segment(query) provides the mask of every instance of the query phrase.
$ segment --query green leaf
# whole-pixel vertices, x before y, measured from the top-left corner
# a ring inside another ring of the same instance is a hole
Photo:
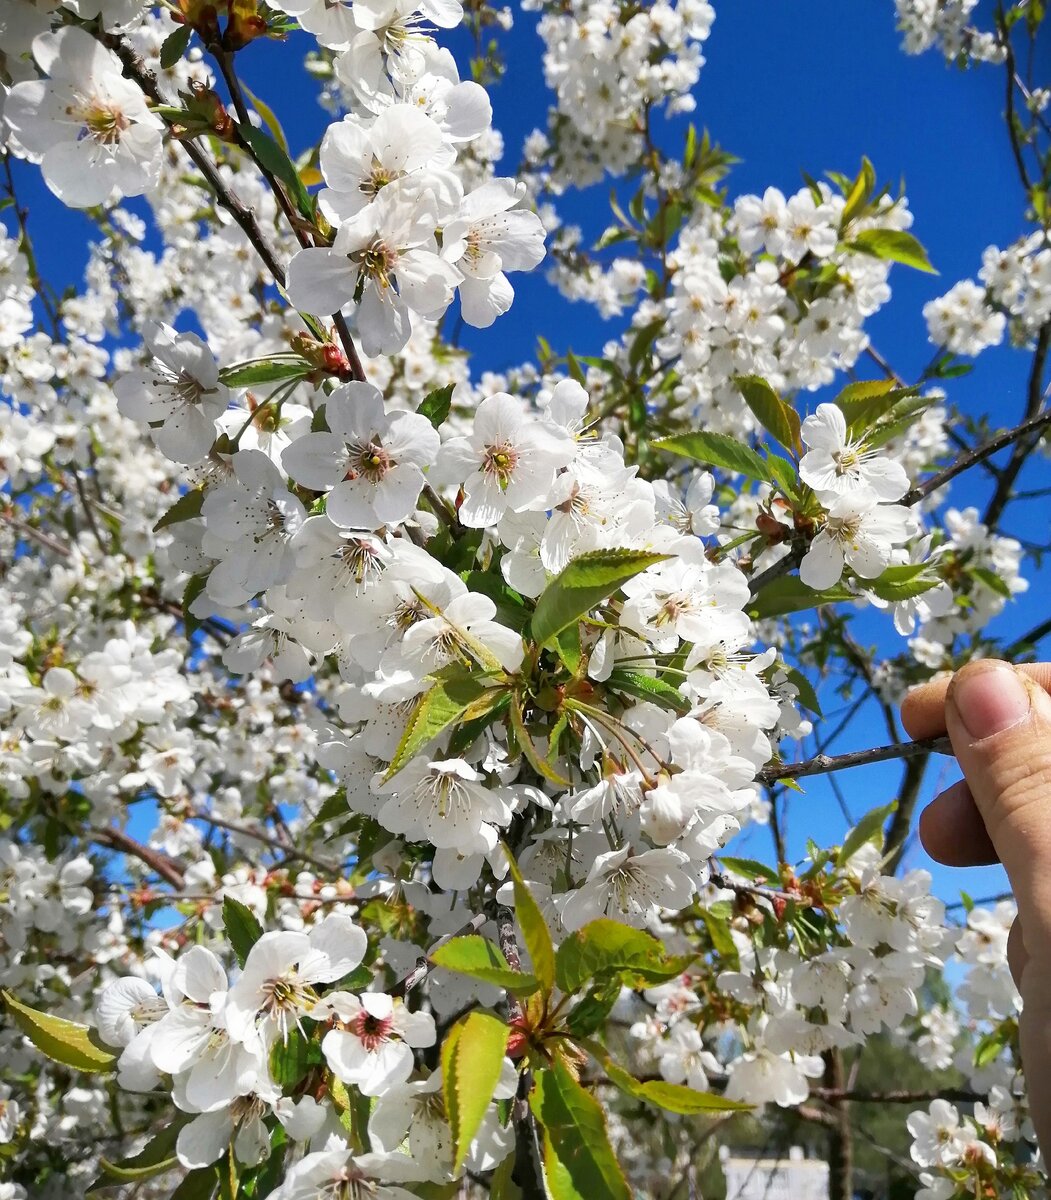
[[[780,487],[787,497],[794,499],[799,496],[800,488],[797,469],[790,461],[776,454],[768,452],[766,462],[772,481],[776,486]]]
[[[310,364],[304,361],[292,361],[284,360],[268,361],[264,360],[227,368],[220,373],[221,380],[226,386],[234,388],[275,382],[309,374],[313,369]]]
[[[800,670],[785,663],[780,664],[788,680],[797,691],[797,702],[811,712],[819,716],[823,715],[814,686],[810,681]]]
[[[620,588],[623,584],[649,567],[665,560],[667,555],[631,550],[600,550],[585,554],[573,560],[547,586],[539,598],[531,622],[532,639],[541,645],[548,642],[569,625],[583,616]]]
[[[157,522],[152,531],[157,532],[171,525],[192,519],[200,515],[204,498],[204,490],[200,488],[194,488],[182,494]]]
[[[701,915],[715,951],[730,964],[731,969],[738,970],[740,965],[739,952],[730,931],[730,923],[728,918],[722,917],[709,907],[701,909]]]
[[[699,431],[657,440],[651,443],[655,448],[738,473],[757,480],[769,482],[772,476],[764,460],[751,448],[734,438],[723,434]]]
[[[582,662],[582,656],[580,634],[580,627],[578,622],[571,622],[553,638],[553,643],[561,661],[574,678],[579,675]]]
[[[861,819],[848,833],[836,857],[836,866],[842,866],[867,843],[874,840],[882,834],[883,827],[888,818],[897,810],[898,804],[896,799],[885,805],[874,808],[864,815]]]
[[[850,190],[846,195],[846,203],[842,214],[841,221],[844,227],[864,210],[876,186],[876,178],[874,169],[867,157],[863,157],[861,169]]]
[[[802,448],[800,440],[800,421],[795,409],[788,405],[767,381],[758,376],[737,376],[734,380],[746,403],[762,427],[783,446],[796,453],[800,453]]]
[[[285,155],[290,155],[288,142],[281,125],[272,109],[264,102],[241,80],[242,89],[271,134],[277,144]]]
[[[178,1115],[157,1134],[143,1149],[133,1156],[112,1163],[103,1158],[99,1158],[100,1169],[111,1178],[126,1182],[145,1180],[171,1169],[178,1164],[175,1149],[178,1136],[183,1126],[190,1122],[190,1115]]]
[[[609,1059],[604,1059],[603,1066],[609,1079],[621,1090],[627,1094],[670,1112],[687,1115],[707,1113],[751,1111],[755,1106],[749,1104],[727,1099],[721,1095],[700,1091],[682,1085],[658,1081],[641,1082]]]
[[[506,693],[506,688],[492,686],[492,680],[485,676],[472,675],[468,669],[458,664],[457,671],[439,680],[419,698],[411,714],[404,733],[384,778],[389,780],[426,745],[452,724],[462,720],[471,720],[482,716],[491,711]]]
[[[259,940],[263,932],[261,925],[251,909],[234,897],[227,895],[223,902],[223,920],[225,929],[236,956],[239,966],[243,969],[252,946]]]
[[[85,1025],[79,1024],[38,1011],[18,1001],[10,992],[3,990],[0,994],[15,1023],[37,1048],[50,1060],[84,1073],[108,1072],[115,1069],[117,1054],[102,1044],[94,1030]]]
[[[554,1200],[631,1200],[631,1194],[610,1144],[602,1107],[574,1078],[561,1060],[556,1060],[552,1069],[538,1072],[529,1100],[531,1110],[544,1132],[544,1179]]]
[[[591,987],[567,1015],[566,1024],[571,1033],[577,1037],[587,1037],[602,1028],[620,996],[622,988],[619,978],[614,977]]]
[[[508,1025],[491,1013],[475,1010],[453,1026],[442,1045],[441,1061],[446,1112],[453,1138],[454,1172],[458,1172],[466,1157],[473,1139],[485,1117],[501,1074],[506,1047],[511,1030]]]
[[[186,1175],[169,1200],[212,1200],[218,1181],[218,1173],[215,1165],[203,1168],[199,1168]]]
[[[498,987],[519,996],[529,995],[538,990],[540,983],[534,975],[513,970],[498,946],[480,935],[467,935],[455,938],[430,953],[430,961],[435,965]]]
[[[287,1091],[297,1086],[313,1067],[322,1064],[323,1057],[319,1044],[315,1041],[306,1037],[299,1028],[292,1028],[285,1039],[278,1038],[271,1049],[269,1062],[272,1079],[281,1090]]]
[[[898,262],[924,272],[938,274],[930,262],[923,246],[912,234],[904,231],[884,229],[870,229],[858,233],[848,244],[850,248],[885,260]]]
[[[683,714],[689,710],[690,704],[676,689],[659,676],[651,676],[642,671],[618,668],[612,671],[607,682],[610,687],[641,700],[648,701],[668,710]]]
[[[777,871],[756,860],[719,854],[718,861],[721,865],[736,874],[753,882],[759,881],[776,882],[780,879]]]
[[[248,123],[238,122],[236,126],[239,135],[250,148],[259,164],[285,185],[301,214],[309,219],[313,219],[313,203],[300,178],[299,174],[287,153],[269,133]]]
[[[588,923],[561,943],[555,959],[555,980],[562,991],[568,994],[576,993],[592,978],[622,977],[627,983],[649,986],[675,978],[693,960],[693,956],[667,957],[661,941],[644,931],[630,928],[607,918],[599,918]]]
[[[537,902],[528,888],[512,855],[507,851],[508,864],[513,883],[515,903],[515,915],[522,932],[524,944],[530,958],[535,976],[540,982],[546,996],[552,992],[556,972],[554,948],[549,929]]]
[[[434,428],[438,428],[448,417],[451,407],[454,384],[447,384],[428,393],[419,406],[417,412],[428,419]]]
[[[812,590],[796,576],[784,576],[769,583],[750,601],[747,611],[756,619],[766,619],[790,613],[819,607],[823,605],[856,599],[856,595],[843,585],[836,585],[832,588],[821,591]]]
[[[188,24],[182,24],[164,39],[160,49],[159,59],[162,70],[167,70],[173,67],[181,58],[187,49],[193,32],[192,26]]]
[[[664,325],[664,319],[662,318],[642,327],[636,333],[629,352],[629,368],[634,372],[651,349],[654,342],[660,333]]]
[[[970,573],[978,580],[997,594],[1006,599],[1010,599],[1012,594],[1009,586],[1003,578],[987,568],[974,566],[970,568]]]
[[[195,600],[204,592],[209,577],[205,574],[193,574],[188,580],[184,589],[182,603],[183,622],[185,635],[188,639],[192,638],[195,632],[201,628],[201,621],[192,613],[191,608]]]
[[[926,574],[929,564],[925,563],[890,566],[874,581],[865,581],[864,588],[890,603],[912,599],[936,587],[941,581],[938,577]]]

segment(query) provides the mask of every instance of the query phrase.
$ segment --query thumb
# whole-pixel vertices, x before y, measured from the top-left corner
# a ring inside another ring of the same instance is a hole
[[[995,660],[982,660],[965,666],[954,677],[946,696],[946,725],[953,749],[997,853],[1006,870],[1016,898],[1029,949],[1051,947],[1051,699],[1045,690],[1008,664]]]

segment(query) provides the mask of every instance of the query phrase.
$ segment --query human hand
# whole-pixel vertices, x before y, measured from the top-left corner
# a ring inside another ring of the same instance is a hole
[[[936,796],[920,817],[920,837],[930,856],[947,865],[966,866],[1003,862],[1018,905],[1018,915],[1008,941],[1008,963],[1024,1004],[1020,1027],[1021,1049],[1032,1117],[1041,1146],[1051,1156],[1051,694],[1051,663],[1017,666],[993,660],[979,660],[964,667],[949,679],[937,680],[912,690],[902,704],[902,722],[915,740],[948,734],[965,778]]]

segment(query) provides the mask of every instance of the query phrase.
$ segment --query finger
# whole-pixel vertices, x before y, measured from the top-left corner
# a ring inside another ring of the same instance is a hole
[[[919,824],[920,839],[928,854],[937,861],[946,865],[960,867],[992,864],[1000,861],[966,782],[961,780],[938,795],[922,812]]]
[[[1007,956],[1009,968],[1016,987],[1021,990],[1023,972],[1028,962],[1028,953],[1025,947],[1022,923],[1017,918],[1013,923],[1010,930],[1007,945]]]
[[[953,677],[945,698],[946,728],[974,801],[1010,881],[1027,935],[1027,948],[1032,958],[1051,958],[1051,696],[1026,675],[997,660],[982,660],[966,666]]]
[[[901,721],[908,735],[916,740],[940,736],[946,734],[945,711],[945,701],[952,675],[944,674],[914,688],[906,694],[901,706]],[[1022,671],[1046,691],[1051,692],[1051,663],[1020,664],[1016,669]]]

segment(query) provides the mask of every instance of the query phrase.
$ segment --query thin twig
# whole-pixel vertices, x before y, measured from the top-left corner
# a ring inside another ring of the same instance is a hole
[[[791,779],[820,774],[824,774],[860,766],[864,766],[895,759],[906,759],[935,752],[951,755],[953,752],[949,738],[941,737],[891,745],[833,755],[820,754],[810,759],[795,763],[774,764],[761,770],[756,777],[757,782],[767,784],[783,779]]]
[[[421,955],[412,970],[392,988],[391,994],[404,996],[423,981],[435,965],[429,959],[434,952],[458,937],[477,932],[489,918],[484,914],[477,914],[468,922],[455,931],[441,936],[428,950],[427,955]]]
[[[184,885],[184,877],[183,870],[173,858],[138,841],[120,829],[113,827],[108,827],[101,829],[93,829],[88,831],[92,840],[99,844],[124,853],[140,860],[176,889],[181,890]]]

